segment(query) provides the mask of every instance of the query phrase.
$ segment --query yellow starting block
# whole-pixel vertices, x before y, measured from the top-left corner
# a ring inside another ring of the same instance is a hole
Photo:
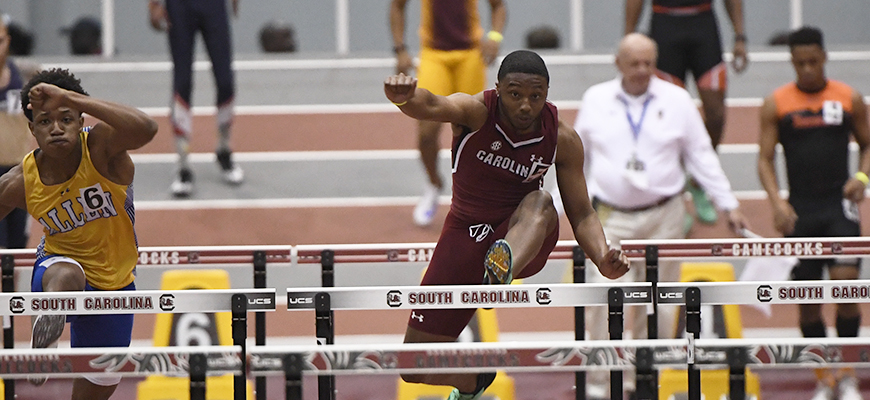
[[[702,328],[708,326],[713,332],[702,332],[702,337],[712,334],[720,337],[733,338],[742,338],[742,325],[738,305],[722,305],[702,312]],[[735,281],[733,266],[729,263],[719,262],[700,263],[689,262],[681,264],[681,282],[709,281],[715,282]],[[686,398],[688,390],[688,379],[686,370],[675,370],[665,369],[659,373],[659,400],[673,400],[677,398]],[[729,390],[729,370],[701,370],[701,385],[702,399],[711,400],[722,400],[728,398]],[[746,398],[760,400],[760,387],[758,376],[746,369]],[[704,324],[704,317],[714,322],[708,325]],[[683,320],[679,325],[684,332],[685,321]]]
[[[156,318],[153,345],[158,346],[232,345],[231,317],[227,311],[219,313],[194,313],[158,314]],[[229,276],[225,270],[174,270],[163,273],[161,290],[212,289],[230,289]],[[181,377],[170,377],[153,375],[138,384],[137,393],[138,400],[189,400],[190,379]],[[206,400],[233,400],[233,375],[206,376]],[[253,389],[250,382],[246,381],[247,400],[253,399]]]

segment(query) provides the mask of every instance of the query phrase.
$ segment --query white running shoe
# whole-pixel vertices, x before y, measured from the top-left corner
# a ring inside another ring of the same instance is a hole
[[[217,159],[222,172],[224,181],[232,185],[240,185],[244,180],[244,172],[238,165],[232,161],[232,152],[228,150],[221,150],[216,153]]]
[[[828,385],[822,382],[818,382],[817,387],[811,399],[812,400],[833,400],[833,392],[832,388]]]
[[[39,315],[35,317],[32,328],[31,347],[35,349],[40,348],[56,348],[58,345],[58,341],[64,329],[66,318],[64,315]],[[41,376],[27,377],[30,383],[36,386],[40,386],[46,382],[47,377]]]
[[[845,377],[839,381],[838,386],[838,400],[864,400],[859,390],[858,385],[856,378],[852,377]]]
[[[424,227],[430,225],[437,211],[440,192],[440,188],[435,186],[430,183],[427,183],[423,194],[414,210],[413,214],[414,222],[419,226]]]
[[[188,168],[181,168],[179,171],[175,181],[171,184],[170,189],[173,196],[178,197],[189,197],[193,191],[193,174]]]

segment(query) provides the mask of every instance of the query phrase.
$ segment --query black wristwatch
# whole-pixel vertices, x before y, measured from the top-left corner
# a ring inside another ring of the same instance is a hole
[[[397,55],[401,52],[406,50],[406,48],[405,44],[399,44],[401,45],[394,46],[393,49],[393,53]]]
[[[734,41],[737,42],[746,42],[747,40],[747,36],[744,34],[736,34],[734,37]]]

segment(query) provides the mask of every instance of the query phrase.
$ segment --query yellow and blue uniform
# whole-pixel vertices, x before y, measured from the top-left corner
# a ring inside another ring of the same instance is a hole
[[[134,229],[135,213],[133,205],[133,186],[117,184],[100,174],[91,161],[87,144],[88,132],[87,128],[80,133],[82,156],[79,167],[72,178],[60,184],[46,185],[41,181],[36,160],[37,149],[27,155],[22,162],[27,210],[43,227],[44,236],[37,249],[37,259],[32,278],[31,291],[42,292],[42,276],[55,257],[66,257],[73,260],[81,266],[87,279],[86,290],[135,290],[134,272],[138,257],[137,241]],[[68,317],[71,324],[71,341],[73,347],[116,346],[129,346],[133,318],[132,314],[120,315],[92,315]]]
[[[458,92],[476,94],[484,89],[486,68],[481,55],[480,42],[483,33],[476,0],[422,0],[421,5],[421,21],[419,34],[421,39],[420,64],[417,71],[418,85],[437,95],[445,96]]]

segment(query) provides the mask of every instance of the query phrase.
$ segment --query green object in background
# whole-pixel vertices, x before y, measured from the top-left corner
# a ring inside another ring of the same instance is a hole
[[[688,181],[685,188],[691,193],[696,215],[699,221],[706,224],[713,224],[717,221],[718,215],[716,210],[703,190],[693,181]]]

